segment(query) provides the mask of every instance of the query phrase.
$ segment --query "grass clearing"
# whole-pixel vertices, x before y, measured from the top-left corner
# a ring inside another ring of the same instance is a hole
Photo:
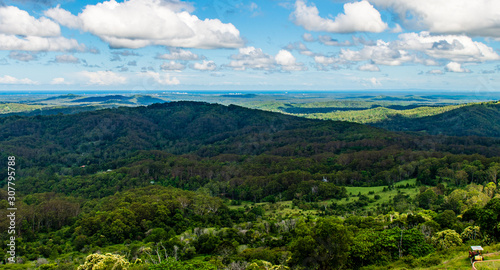
[[[399,193],[397,192],[401,192],[406,194],[413,198],[419,193],[419,187],[414,187],[416,183],[416,179],[410,179],[394,183],[395,187],[403,187],[407,185],[407,184],[413,187],[406,188],[396,188],[389,190],[384,191],[385,187],[387,190],[387,186],[363,187],[346,187],[347,192],[350,196],[349,200],[344,199],[340,200],[332,200],[339,204],[346,204],[355,201],[356,196],[359,194],[368,196],[371,199],[373,199],[375,195],[379,195],[381,197],[374,202],[370,203],[366,208],[374,208],[378,204],[387,203]],[[372,194],[369,193],[372,192]]]
[[[375,208],[377,205],[390,202],[399,192],[409,195],[412,198],[416,196],[419,192],[419,187],[414,187],[416,183],[416,179],[410,179],[395,183],[395,187],[405,187],[403,188],[395,188],[391,190],[387,190],[387,186],[361,187],[346,187],[347,193],[350,196],[348,200],[344,199],[338,200],[333,199],[317,202],[320,206],[328,205],[332,202],[336,202],[338,204],[345,204],[356,201],[358,194],[365,195],[372,199],[377,195],[381,197],[377,200],[372,202],[365,208],[370,209]],[[246,201],[242,201],[240,205],[232,205],[228,204],[229,209],[235,210],[240,209],[249,209],[260,206],[264,208],[266,217],[275,218],[284,217],[282,218],[290,217],[288,218],[294,217],[307,216],[316,217],[319,211],[315,209],[308,210],[304,209],[300,209],[297,207],[292,207],[292,201],[284,201],[273,203],[264,202],[262,203],[254,203]],[[406,189],[406,185],[412,186]],[[383,191],[385,187],[387,191]]]

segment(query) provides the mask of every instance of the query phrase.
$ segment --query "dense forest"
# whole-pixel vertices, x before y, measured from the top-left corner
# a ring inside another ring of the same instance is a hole
[[[1,265],[6,269],[375,269],[382,267],[405,268],[430,268],[471,244],[490,246],[494,251],[500,238],[500,198],[497,183],[500,166],[500,139],[486,136],[452,136],[394,132],[355,123],[308,119],[240,107],[196,102],[171,102],[143,107],[106,109],[69,115],[31,116],[11,116],[0,118],[0,157],[7,162],[9,156],[16,157],[17,249],[17,264]],[[0,215],[8,216],[7,165],[0,169],[3,179],[0,192]],[[0,253],[7,254],[9,220],[0,219],[0,233],[3,244]],[[455,121],[454,128],[467,130],[469,121]],[[437,130],[443,117],[424,124]],[[484,104],[487,111],[498,105]],[[498,129],[498,122],[492,122],[492,130]],[[485,108],[471,109],[476,112]]]

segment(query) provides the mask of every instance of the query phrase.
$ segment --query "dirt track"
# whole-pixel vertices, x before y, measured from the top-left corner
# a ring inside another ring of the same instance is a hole
[[[477,261],[472,264],[472,268],[473,270],[477,270],[475,266],[476,263],[491,262],[500,261],[500,260],[488,260],[486,261]]]

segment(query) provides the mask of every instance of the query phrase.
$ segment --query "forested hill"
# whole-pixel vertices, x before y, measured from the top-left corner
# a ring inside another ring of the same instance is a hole
[[[313,120],[240,107],[232,105],[227,106],[197,102],[171,102],[173,103],[156,104],[145,107],[107,109],[68,115],[36,116],[27,117],[13,116],[0,119],[0,150],[5,154],[16,154],[30,162],[35,162],[42,166],[61,162],[68,166],[103,162],[126,156],[136,150],[164,150],[176,154],[195,153],[201,156],[214,156],[222,153],[255,154],[270,152],[280,155],[308,155],[320,149],[304,148],[321,143],[321,152],[325,150],[333,151],[341,146],[332,144],[325,149],[327,143],[342,141],[342,146],[349,142],[372,138],[376,136],[381,138],[390,133],[383,130],[353,123]],[[378,142],[379,147],[384,142]]]
[[[435,135],[440,134],[454,136],[475,136],[500,137],[500,102],[489,102],[487,103],[473,104],[435,115],[421,118],[409,118],[402,116],[395,116],[385,121],[372,124],[372,125],[386,129],[396,131],[417,131]]]
[[[144,107],[107,109],[70,115],[36,116],[28,117],[13,116],[0,119],[0,150],[3,155],[16,154],[30,165],[45,166],[56,164],[67,166],[98,164],[129,155],[137,150],[162,150],[175,154],[193,153],[203,157],[215,156],[223,154],[255,155],[264,153],[281,156],[310,156],[327,153],[337,154],[348,151],[375,150],[393,146],[399,148],[417,150],[435,150],[456,153],[476,153],[491,155],[498,152],[490,145],[499,145],[491,140],[459,139],[422,136],[418,137],[392,133],[384,130],[359,124],[345,122],[313,120],[240,107],[232,105],[227,106],[197,102],[172,102]]]

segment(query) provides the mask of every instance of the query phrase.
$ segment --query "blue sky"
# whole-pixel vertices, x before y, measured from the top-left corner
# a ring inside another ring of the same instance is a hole
[[[413,91],[417,89],[428,90],[492,92],[499,90],[500,50],[500,1],[482,0],[392,0],[332,1],[292,0],[241,1],[225,0],[184,1],[174,0],[82,1],[19,1],[4,1],[0,9],[0,90],[260,90],[370,90],[389,89]]]

